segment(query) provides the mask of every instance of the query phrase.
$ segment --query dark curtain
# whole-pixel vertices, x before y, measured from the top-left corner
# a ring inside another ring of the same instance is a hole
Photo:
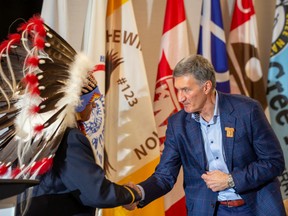
[[[11,33],[15,33],[17,28],[21,22],[26,21],[35,14],[40,14],[42,6],[43,0],[1,0],[0,5],[0,41],[2,41],[7,38],[7,35]]]

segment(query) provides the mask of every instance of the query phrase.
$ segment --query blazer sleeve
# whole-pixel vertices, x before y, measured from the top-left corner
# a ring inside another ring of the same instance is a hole
[[[242,148],[248,149],[248,145],[252,146],[253,152],[246,150],[246,161],[240,169],[240,165],[231,172],[238,192],[241,193],[260,187],[275,179],[276,177],[281,175],[284,170],[285,166],[283,154],[279,141],[265,115],[262,108],[258,102],[252,104],[249,111],[249,116],[244,110],[245,118],[239,111],[238,116],[240,116],[243,121],[240,129],[244,135],[239,138],[237,145],[242,145]],[[236,158],[237,152],[233,152]]]
[[[166,132],[166,139],[164,144],[165,146],[162,154],[160,158],[160,161],[156,168],[154,173],[147,179],[138,185],[141,185],[145,193],[145,199],[139,203],[138,207],[142,208],[154,200],[164,195],[170,191],[173,187],[176,181],[182,164],[177,144],[176,138],[174,132],[175,132],[173,122],[170,117],[168,120],[168,124]]]
[[[106,178],[103,169],[95,163],[94,156],[89,141],[86,136],[81,133],[78,129],[73,129],[68,132],[66,137],[61,144],[56,154],[54,164],[63,183],[70,191],[80,191],[78,199],[85,205],[98,208],[114,207],[126,204],[130,204],[131,202],[140,200],[141,198],[137,192],[133,189],[128,187],[119,185],[112,182]]]

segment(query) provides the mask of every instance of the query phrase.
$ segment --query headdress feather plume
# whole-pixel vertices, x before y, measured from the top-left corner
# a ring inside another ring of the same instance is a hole
[[[82,87],[85,83],[89,72],[93,70],[93,65],[84,54],[78,53],[62,38],[52,29],[44,23],[40,17],[35,16],[18,28],[19,33],[10,35],[7,40],[1,43],[0,48],[0,126],[0,176],[4,174],[11,165],[17,165],[15,170],[11,172],[14,178],[34,178],[38,174],[42,174],[50,168],[54,154],[57,150],[66,128],[76,125],[75,112],[75,108],[81,103],[80,98]]]

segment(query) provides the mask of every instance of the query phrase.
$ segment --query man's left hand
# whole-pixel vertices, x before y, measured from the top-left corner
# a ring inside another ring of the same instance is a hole
[[[214,192],[225,190],[227,187],[228,189],[228,174],[218,170],[213,170],[215,171],[209,171],[203,174],[201,177],[205,182],[208,188],[209,188]]]

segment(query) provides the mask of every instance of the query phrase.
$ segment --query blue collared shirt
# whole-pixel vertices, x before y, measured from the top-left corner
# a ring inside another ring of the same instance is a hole
[[[225,173],[229,173],[226,163],[225,154],[223,146],[222,132],[221,128],[220,117],[220,113],[218,103],[218,94],[216,91],[216,98],[213,118],[207,123],[198,113],[192,113],[192,117],[195,121],[199,122],[201,126],[201,130],[203,138],[205,151],[206,154],[207,164],[206,170],[212,171],[213,170],[219,170]],[[241,199],[241,197],[237,194],[236,194],[234,189],[232,188],[218,192],[218,201]]]

